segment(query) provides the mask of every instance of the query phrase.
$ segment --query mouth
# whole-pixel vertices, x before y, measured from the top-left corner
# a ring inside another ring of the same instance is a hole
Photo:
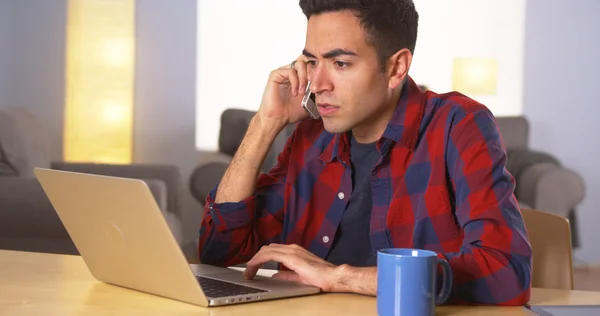
[[[324,103],[317,103],[319,114],[320,112],[321,116],[329,116],[331,115],[339,109],[339,106],[335,106],[330,104]]]

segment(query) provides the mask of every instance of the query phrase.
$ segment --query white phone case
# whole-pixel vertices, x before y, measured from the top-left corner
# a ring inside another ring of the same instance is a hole
[[[302,106],[309,114],[313,119],[319,119],[320,117],[317,107],[314,94],[310,91],[310,81],[309,81],[306,88],[304,98],[303,96],[302,102]]]

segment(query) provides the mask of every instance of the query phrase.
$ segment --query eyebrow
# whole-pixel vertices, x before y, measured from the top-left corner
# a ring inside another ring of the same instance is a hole
[[[358,56],[356,53],[348,50],[345,50],[340,48],[336,48],[322,55],[323,58],[328,59],[329,59],[344,55],[349,56]],[[312,58],[316,58],[316,56],[305,49],[303,49],[302,54],[307,57]]]

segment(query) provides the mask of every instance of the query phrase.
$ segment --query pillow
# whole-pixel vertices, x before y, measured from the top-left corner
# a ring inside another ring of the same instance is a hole
[[[0,139],[4,152],[5,160],[9,160],[11,165],[17,172],[20,177],[34,178],[33,171],[35,167],[50,168],[50,152],[46,132],[42,125],[33,114],[24,107],[0,108]]]
[[[17,170],[10,161],[4,150],[2,146],[2,144],[0,144],[0,176],[15,176],[19,175]]]

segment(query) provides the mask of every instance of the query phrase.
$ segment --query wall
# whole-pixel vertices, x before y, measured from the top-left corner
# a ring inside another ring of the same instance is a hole
[[[452,90],[452,73],[453,59],[458,57],[475,58],[494,58],[498,61],[497,91],[496,95],[469,95],[487,106],[496,116],[517,115],[522,114],[524,39],[525,9],[525,0],[413,0],[420,16],[418,38],[410,74],[419,83],[427,85],[431,90],[438,92],[447,92]]]
[[[62,159],[62,135],[65,80],[66,10],[66,0],[41,1],[33,0],[20,0],[18,1],[8,1],[11,7],[9,13],[12,18],[10,28],[12,35],[10,45],[12,54],[9,59],[11,84],[6,103],[12,106],[22,106],[27,108],[35,115],[41,119],[47,130],[51,148],[51,155],[54,160]]]
[[[582,249],[576,253],[579,258],[590,261],[600,261],[600,246],[594,223],[600,219],[597,207],[600,203],[600,196],[592,194],[600,189],[600,167],[596,162],[600,150],[594,135],[600,133],[596,118],[600,111],[594,93],[600,85],[596,75],[600,70],[600,44],[595,30],[600,29],[600,21],[594,19],[593,12],[600,12],[600,3],[595,0],[573,0],[566,6],[562,0],[528,0],[527,4],[524,104],[525,115],[529,117],[532,127],[532,146],[552,151],[568,166],[583,174],[587,183],[588,195],[580,209],[579,225],[582,230]],[[195,236],[201,210],[188,193],[187,180],[201,154],[195,150],[195,110],[196,0],[180,0],[168,3],[160,0],[138,1],[137,16],[137,79],[135,130],[135,161],[146,163],[171,163],[180,167],[183,178],[184,207],[192,214],[187,220],[186,233],[190,238]],[[0,54],[0,66],[12,65],[10,77],[15,86],[8,92],[0,90],[0,107],[3,103],[26,106],[44,121],[49,129],[53,158],[62,157],[62,121],[64,97],[64,58],[66,11],[66,0],[43,1],[31,0],[14,1],[0,1],[0,48],[12,47],[12,51],[20,53],[9,58]],[[0,88],[7,90],[6,78],[0,75]],[[6,35],[7,30],[19,35],[14,38]],[[2,16],[8,12],[9,19]]]
[[[137,57],[134,132],[134,163],[163,163],[179,166],[182,176],[181,201],[189,216],[184,220],[186,237],[192,242],[196,239],[202,209],[191,197],[188,185],[189,177],[201,155],[194,147],[195,110],[196,0],[180,0],[173,2],[158,0],[137,1],[136,16]],[[53,159],[62,160],[62,131],[64,108],[67,0],[40,1],[34,0],[0,1],[0,45],[11,48],[16,54],[10,58],[0,54],[0,66],[7,64],[12,65],[10,73],[12,88],[8,95],[0,94],[0,104],[5,103],[26,107],[38,117],[48,130]],[[6,42],[5,27],[8,23],[13,36],[11,42]],[[13,18],[9,23],[2,14],[7,14]]]
[[[198,81],[196,146],[200,149],[216,149],[221,113],[227,108],[238,108],[256,110],[259,106],[266,81],[271,70],[287,64],[300,54],[305,42],[306,20],[298,5],[298,1],[262,0],[258,1],[236,0],[200,1],[198,13]],[[499,63],[497,93],[491,96],[483,95],[470,95],[490,108],[495,115],[520,115],[522,111],[523,52],[525,7],[524,0],[414,0],[420,16],[419,37],[410,74],[418,82],[437,92],[447,92],[452,90],[452,67],[454,58],[460,57],[475,58],[494,58]]]
[[[544,149],[554,154],[567,166],[577,171],[584,177],[587,187],[587,195],[584,202],[578,209],[578,220],[577,224],[580,228],[582,248],[576,252],[576,257],[581,260],[600,263],[600,232],[597,227],[600,217],[600,186],[600,165],[598,159],[600,152],[599,133],[600,102],[597,93],[600,82],[598,75],[600,71],[600,38],[597,33],[600,28],[600,20],[596,17],[600,9],[600,2],[596,0],[574,0],[567,2],[560,0],[527,0],[524,113],[530,121],[532,146]]]
[[[194,141],[195,125],[196,15],[196,1],[192,0],[165,1],[160,0],[137,1],[136,15],[136,88],[134,144],[134,160],[138,163],[161,163],[174,164],[180,168],[183,181],[181,190],[185,210],[189,217],[184,220],[186,236],[190,239],[196,238],[202,211],[199,204],[194,201],[189,192],[189,177],[202,154],[196,151]]]
[[[286,65],[301,55],[305,43],[306,19],[299,6],[297,1],[265,0],[252,1],[244,0],[221,0],[217,1],[200,1],[198,6],[197,77],[196,147],[202,150],[217,150],[221,113],[228,108],[236,108],[256,111],[260,105],[263,91],[270,73],[273,69]]]
[[[12,15],[10,13],[11,3],[8,1],[0,1],[0,108],[8,106],[8,94],[10,90],[9,84],[10,82],[10,77],[9,72],[11,45],[10,46],[11,36],[10,32],[11,26],[11,19]]]

